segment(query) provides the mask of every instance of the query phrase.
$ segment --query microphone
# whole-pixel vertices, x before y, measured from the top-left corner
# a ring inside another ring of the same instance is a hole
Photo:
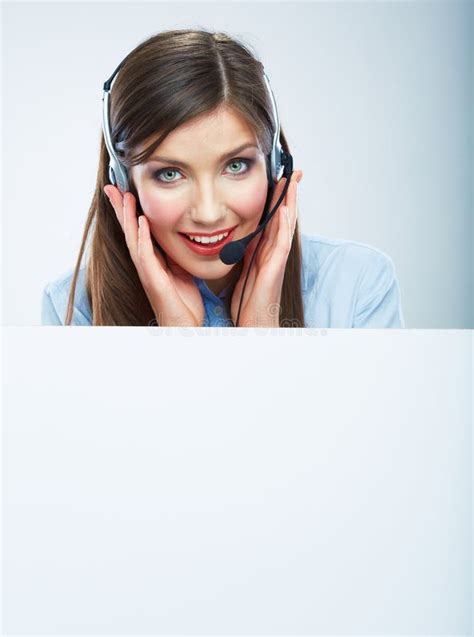
[[[235,264],[243,258],[247,246],[255,236],[262,232],[270,221],[283,200],[285,196],[289,186],[293,172],[293,164],[291,155],[287,154],[288,158],[283,176],[287,178],[282,192],[277,202],[272,210],[262,223],[258,226],[256,230],[243,238],[230,242],[223,247],[218,255],[221,261],[227,265]]]

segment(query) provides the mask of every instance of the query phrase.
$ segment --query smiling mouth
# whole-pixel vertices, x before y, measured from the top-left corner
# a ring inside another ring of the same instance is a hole
[[[222,244],[235,229],[238,226],[236,226],[223,230],[214,232],[209,234],[203,233],[189,233],[179,232],[179,234],[187,239],[191,242],[201,246],[210,246]]]
[[[229,235],[227,233],[222,239],[215,241],[207,241],[209,242],[198,241],[191,239],[188,235],[184,234],[181,235],[189,242],[200,247],[205,247],[210,248],[221,245],[221,244],[226,243],[225,242]]]
[[[197,232],[193,232],[189,233],[185,232],[178,232],[181,234],[188,236],[201,238],[202,237],[206,238],[210,238],[218,236],[223,234],[227,234],[235,229],[238,225],[230,227],[209,233]]]
[[[205,237],[206,242],[197,241],[191,238],[185,233],[178,233],[189,248],[194,252],[201,255],[205,255],[214,256],[219,253],[223,246],[233,240],[234,230],[238,227],[236,226],[227,232],[221,233],[221,235],[214,233],[214,235],[196,235],[198,238]],[[221,236],[222,238],[216,241],[208,241],[211,236]]]

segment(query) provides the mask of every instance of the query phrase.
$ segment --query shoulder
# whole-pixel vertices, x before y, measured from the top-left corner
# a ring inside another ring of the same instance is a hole
[[[66,314],[68,301],[74,272],[74,268],[71,268],[64,272],[57,278],[47,283],[43,291],[41,317],[41,323],[44,325],[64,325]],[[79,271],[75,290],[74,307],[71,325],[92,325],[91,311],[86,289],[86,271],[84,266]]]
[[[311,235],[301,234],[301,241],[303,268],[303,279],[304,287],[311,287],[314,283],[317,275],[322,276],[323,274],[338,277],[343,275],[355,277],[369,270],[394,274],[394,265],[391,257],[379,249],[367,244],[351,240],[329,238],[315,234]]]
[[[326,323],[328,327],[404,327],[404,320],[401,307],[400,292],[393,261],[389,255],[374,246],[352,240],[328,238],[320,235],[302,235],[301,240],[302,263],[303,267],[302,280],[303,292],[310,314],[316,314],[319,321]]]

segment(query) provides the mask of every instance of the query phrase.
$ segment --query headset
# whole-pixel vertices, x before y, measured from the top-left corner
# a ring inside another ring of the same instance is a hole
[[[285,152],[282,148],[280,140],[280,121],[274,96],[267,73],[263,70],[263,78],[270,99],[275,129],[270,153],[266,156],[269,187],[269,195],[283,176],[287,179],[281,194],[271,212],[269,214],[266,206],[261,218],[261,222],[255,231],[240,239],[229,242],[222,249],[219,254],[221,261],[227,265],[234,264],[242,260],[247,246],[254,237],[261,233],[260,238],[252,255],[242,290],[235,326],[238,326],[242,302],[246,285],[253,261],[263,237],[263,231],[279,207],[285,196],[289,186],[293,172],[293,159],[291,154]],[[110,183],[118,188],[122,194],[129,190],[129,185],[127,169],[119,160],[112,143],[110,123],[110,96],[111,86],[116,76],[129,56],[126,56],[103,86],[103,97],[102,122],[104,139],[109,155],[108,175]],[[163,252],[156,240],[152,240],[154,244]],[[271,197],[267,195],[267,203]]]

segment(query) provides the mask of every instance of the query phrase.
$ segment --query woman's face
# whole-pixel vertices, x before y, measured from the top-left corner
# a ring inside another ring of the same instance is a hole
[[[198,118],[172,131],[147,161],[131,168],[131,177],[136,187],[142,209],[148,220],[153,236],[173,262],[193,275],[204,279],[216,294],[224,288],[237,265],[225,265],[217,254],[201,254],[196,251],[203,244],[192,242],[183,235],[214,235],[231,231],[232,240],[240,239],[256,229],[264,208],[268,187],[265,158],[259,146],[255,133],[241,116],[227,108],[221,108],[212,114]]]

